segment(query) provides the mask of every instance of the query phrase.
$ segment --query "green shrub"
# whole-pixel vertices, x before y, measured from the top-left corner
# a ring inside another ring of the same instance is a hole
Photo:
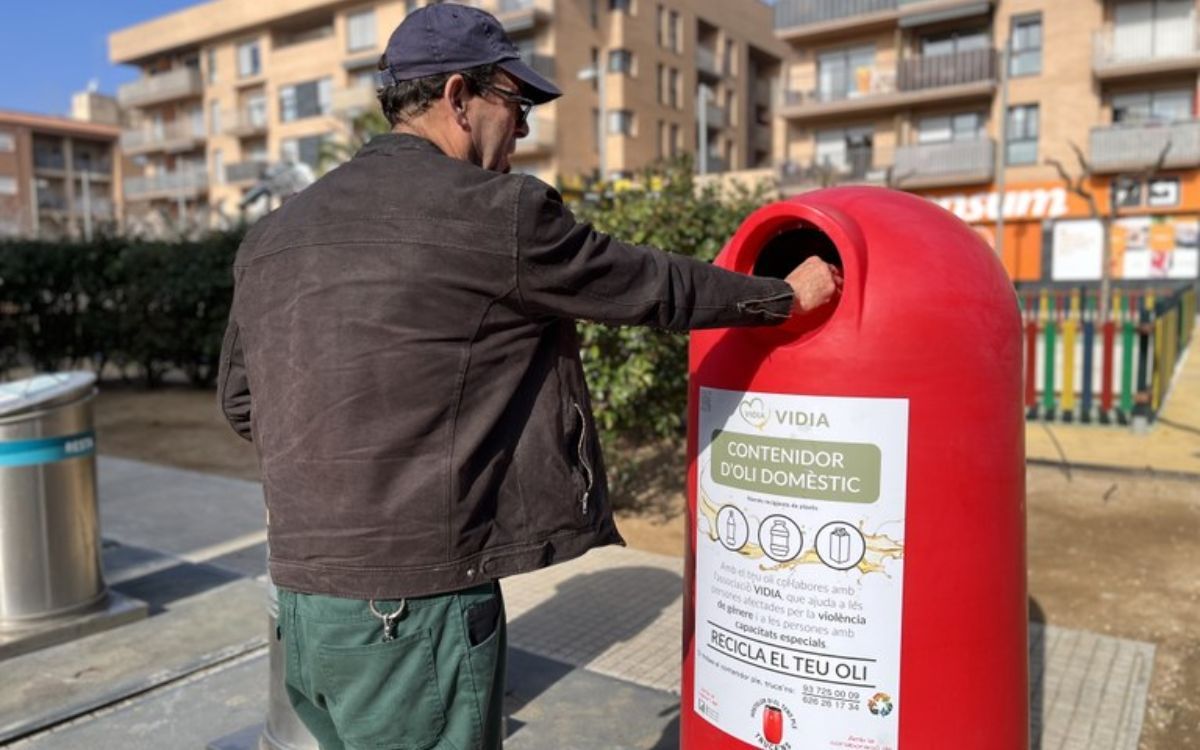
[[[630,451],[615,449],[664,438],[678,438],[683,432],[687,395],[687,335],[639,327],[616,328],[588,323],[580,325],[583,361],[596,408],[597,422],[612,461],[614,483],[619,486],[630,467],[618,459]],[[713,183],[697,189],[689,163],[683,162],[669,166],[662,173],[646,172],[636,181],[609,185],[602,198],[576,205],[577,218],[592,222],[596,228],[626,242],[644,244],[711,262],[748,214],[766,202],[765,189],[722,191]]]

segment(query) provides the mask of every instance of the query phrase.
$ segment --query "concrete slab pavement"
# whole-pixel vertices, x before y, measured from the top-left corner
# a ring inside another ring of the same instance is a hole
[[[5,662],[5,676],[30,688],[7,696],[0,715],[26,721],[20,748],[109,747],[117,737],[122,747],[201,747],[240,729],[251,732],[267,711],[266,602],[258,577],[266,567],[261,555],[261,501],[257,484],[102,457],[100,472],[107,572],[117,589],[149,601],[152,615],[144,622]],[[505,584],[512,648],[508,701],[509,747],[519,750],[616,748],[661,749],[678,745],[683,560],[624,548],[605,548],[550,569],[508,579]],[[1032,637],[1034,728],[1055,747],[1135,749],[1145,704],[1154,647],[1078,631],[1036,626]],[[27,722],[39,717],[41,732]],[[86,691],[74,683],[91,680]]]

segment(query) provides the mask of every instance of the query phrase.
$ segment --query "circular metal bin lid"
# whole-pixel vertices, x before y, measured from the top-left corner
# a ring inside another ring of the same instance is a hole
[[[95,385],[96,377],[94,373],[85,371],[74,371],[70,372],[39,374],[29,378],[0,384],[0,419],[18,416],[30,412],[40,411],[77,400],[91,393]]]

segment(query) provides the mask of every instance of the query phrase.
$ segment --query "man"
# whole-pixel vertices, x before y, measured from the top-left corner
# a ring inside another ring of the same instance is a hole
[[[573,558],[596,546],[623,543],[612,521],[597,438],[578,352],[574,319],[683,329],[773,323],[821,307],[836,293],[837,271],[812,258],[784,281],[739,275],[685,257],[621,243],[575,221],[556,191],[532,177],[508,174],[515,141],[527,134],[530,107],[559,97],[559,89],[526,66],[494,18],[478,9],[443,3],[415,11],[394,31],[382,60],[381,107],[394,128],[250,229],[235,260],[235,296],[221,361],[220,400],[228,420],[258,451],[269,513],[270,573],[280,592],[279,632],[284,642],[289,699],[323,748],[499,748],[505,655],[505,625],[498,579]]]

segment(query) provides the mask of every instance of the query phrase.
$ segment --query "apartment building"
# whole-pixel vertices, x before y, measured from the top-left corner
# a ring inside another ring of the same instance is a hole
[[[142,77],[120,89],[118,97],[133,119],[121,137],[121,147],[144,167],[144,174],[125,180],[124,189],[131,210],[236,213],[238,203],[270,162],[289,159],[321,168],[322,143],[348,138],[354,116],[377,106],[374,95],[376,65],[392,29],[422,1],[213,0],[112,33],[109,42],[112,61],[139,67]],[[778,82],[787,45],[773,36],[770,7],[754,0],[472,0],[496,15],[530,64],[559,84],[566,96],[534,111],[528,136],[518,144],[513,167],[552,182],[570,183],[599,171],[602,152],[607,176],[631,173],[659,159],[704,147],[709,172],[771,164],[773,144],[772,82]]]
[[[1097,216],[1113,212],[1112,267],[1115,278],[1197,277],[1197,215],[1200,211],[1200,129],[1196,107],[1200,52],[1195,0],[779,0],[775,9],[775,34],[792,47],[780,110],[785,132],[779,183],[786,193],[848,182],[883,184],[929,196],[972,224],[999,250],[1009,274],[1016,280],[1086,280],[1099,277],[1103,239]]]
[[[6,111],[0,111],[0,237],[35,236],[49,239],[86,237],[93,233],[115,229],[121,216],[119,191],[120,165],[116,155],[118,127],[53,116]]]

